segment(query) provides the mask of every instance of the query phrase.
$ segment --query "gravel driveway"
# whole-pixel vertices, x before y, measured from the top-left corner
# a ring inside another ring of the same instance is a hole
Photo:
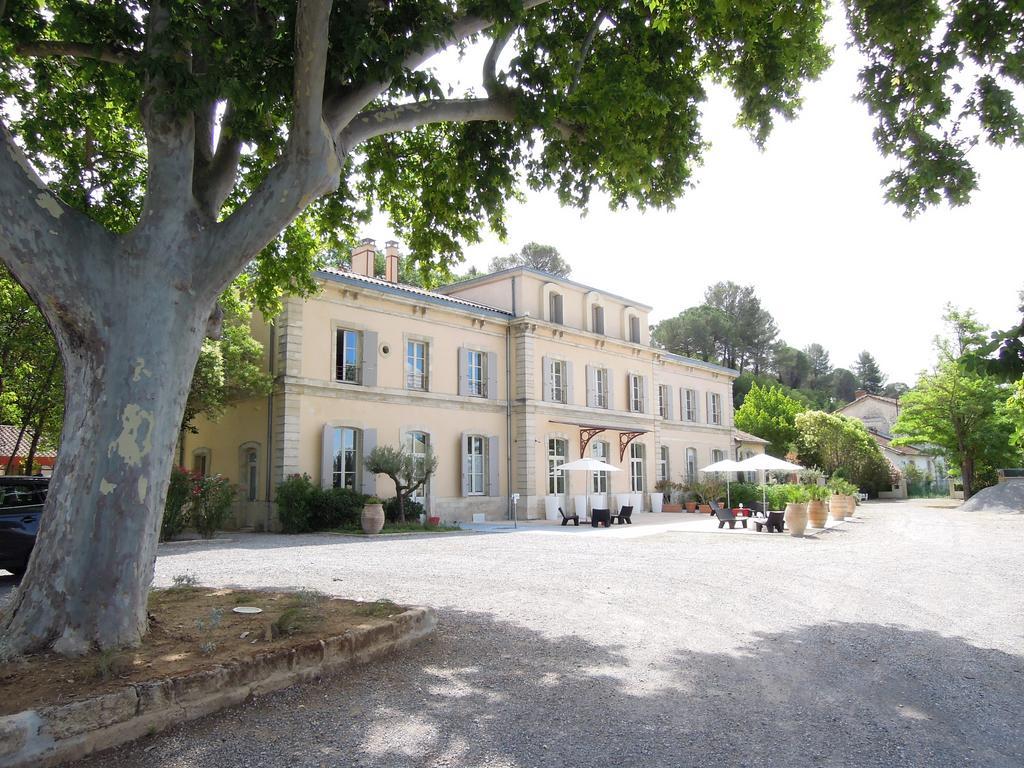
[[[351,598],[387,598],[437,607],[440,625],[436,635],[402,658],[319,683],[296,687],[77,764],[114,767],[407,766],[1024,766],[1024,593],[1019,582],[1024,558],[1024,517],[878,503],[861,506],[859,518],[813,539],[710,533],[693,531],[627,538],[611,531],[529,532],[367,540],[329,536],[237,535],[232,542],[164,546],[157,563],[157,582],[166,586],[174,575],[194,571],[206,584],[314,588]]]

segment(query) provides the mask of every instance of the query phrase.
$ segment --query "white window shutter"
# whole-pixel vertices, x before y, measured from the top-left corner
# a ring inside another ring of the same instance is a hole
[[[699,422],[701,418],[700,411],[700,406],[699,393],[697,390],[693,390],[694,416],[694,421]]]
[[[665,398],[664,398],[666,413],[665,418],[668,420],[674,420],[674,404],[673,391],[671,386],[665,386]]]
[[[488,399],[498,399],[498,358],[497,353],[492,352],[488,352],[486,358],[486,371],[487,393],[486,395]]]
[[[366,458],[377,446],[377,429],[366,429],[361,431],[361,455],[359,459],[360,468],[362,472],[362,486],[359,492],[369,495],[376,495],[377,476],[366,468]]]
[[[486,495],[493,497],[501,495],[499,467],[500,457],[499,438],[496,436],[489,436],[487,446],[487,484]]]
[[[465,347],[458,348],[458,395],[465,396],[469,394],[468,369],[468,353]]]
[[[596,407],[596,379],[597,373],[595,368],[588,365],[586,368],[586,405],[590,408]]]
[[[543,380],[543,392],[542,399],[545,401],[553,401],[553,367],[551,358],[546,356],[542,358]]]
[[[469,474],[468,451],[468,439],[471,433],[463,433],[461,437],[460,450],[461,483],[460,481],[461,495],[464,497],[469,496]]]
[[[564,373],[565,377],[565,402],[571,405],[574,401],[574,367],[572,361],[566,361]]]
[[[608,389],[607,394],[607,409],[615,409],[614,390],[614,377],[609,369],[606,374],[607,386]]]
[[[640,389],[640,413],[648,413],[648,397],[646,377],[639,377]]]
[[[706,422],[710,424],[712,419],[711,410],[711,395],[710,391],[705,393],[706,407]]]
[[[680,413],[680,420],[686,420],[686,394],[687,390],[681,387],[679,391]]]
[[[373,331],[366,331],[362,333],[362,385],[370,387],[377,387],[377,367],[378,333]]]
[[[333,463],[334,427],[328,425],[323,426],[322,441],[321,482],[321,488],[326,489],[332,487],[333,481]]]

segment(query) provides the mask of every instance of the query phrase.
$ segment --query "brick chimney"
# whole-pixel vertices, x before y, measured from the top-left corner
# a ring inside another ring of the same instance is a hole
[[[360,242],[351,252],[351,269],[353,273],[365,276],[375,277],[375,260],[376,248],[375,241],[370,238],[364,238]]]
[[[399,280],[399,253],[397,241],[390,240],[385,243],[385,252],[386,256],[385,263],[385,279],[391,283],[397,283]]]

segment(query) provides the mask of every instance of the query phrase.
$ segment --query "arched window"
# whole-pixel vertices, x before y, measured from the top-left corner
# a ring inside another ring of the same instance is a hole
[[[259,500],[259,455],[259,444],[254,442],[248,442],[239,446],[239,483],[243,497],[248,501],[253,502]]]
[[[426,457],[429,446],[429,437],[428,433],[417,431],[406,432],[405,447],[406,451],[413,457],[418,466],[421,466]],[[425,506],[427,501],[429,485],[429,480],[425,484],[416,490],[411,497],[411,498]]]

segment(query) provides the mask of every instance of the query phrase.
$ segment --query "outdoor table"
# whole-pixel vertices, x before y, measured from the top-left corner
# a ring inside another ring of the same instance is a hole
[[[591,523],[592,527],[597,527],[600,525],[604,525],[604,527],[610,527],[610,509],[591,509]]]

